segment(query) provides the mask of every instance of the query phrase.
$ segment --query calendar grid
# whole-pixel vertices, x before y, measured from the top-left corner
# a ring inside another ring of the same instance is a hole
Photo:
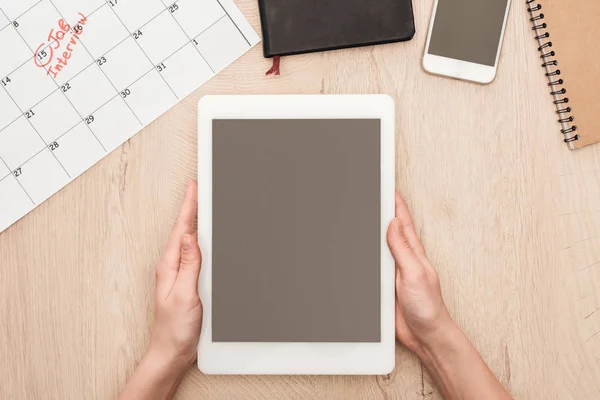
[[[6,89],[5,87],[4,89],[6,93],[13,102],[17,108],[18,108],[22,115],[18,118],[24,117],[40,139],[44,143],[45,147],[40,150],[40,152],[42,151],[49,146],[49,145],[40,134],[39,132],[31,122],[29,118],[25,115],[25,113],[10,94]],[[66,169],[63,165],[58,159],[55,154],[51,152],[54,157],[56,160],[60,165],[70,179],[70,175]]]
[[[84,118],[61,88],[57,81],[51,78],[54,83],[57,86],[57,90],[62,93],[73,109],[80,117],[81,121],[85,121]],[[19,36],[30,50],[34,57],[37,56],[35,52],[23,37],[19,31],[18,31],[15,26],[15,30]],[[86,123],[86,125],[90,132],[103,149],[106,154],[107,152],[105,147],[96,135]],[[63,165],[58,159],[52,150],[51,152],[53,156],[61,166],[69,178],[72,178],[68,172]],[[48,145],[33,125],[29,119],[28,120],[29,123],[47,147]],[[5,87],[5,90],[12,100],[12,97],[8,92]],[[0,9],[1,12],[8,18],[2,9]],[[13,99],[18,108],[24,113],[18,105]],[[44,69],[48,72],[47,68],[45,66]]]
[[[4,0],[0,13],[0,54],[12,55],[0,70],[0,177],[0,232],[40,204],[122,144],[247,51],[260,40],[231,0],[129,0],[125,1],[91,0]]]
[[[41,3],[44,0],[40,0],[32,6],[27,10],[15,18],[11,20],[6,13],[3,13],[6,17],[10,24],[0,30],[1,33],[5,28],[7,28],[26,14],[31,10]],[[95,13],[106,5],[106,3],[104,3],[98,7],[87,15],[88,18],[92,16]],[[56,43],[56,40],[53,40],[39,50],[46,50],[52,45]],[[15,72],[17,70],[30,60],[27,60],[17,68],[13,71],[11,73]],[[11,75],[9,73],[7,76]]]
[[[78,122],[60,135],[53,141],[59,141],[63,137],[69,133],[74,129],[80,124],[85,123],[85,121],[78,121]],[[15,168],[14,170],[21,168],[38,155],[47,148],[45,147],[38,151],[30,157]],[[93,115],[113,100],[118,97],[120,97],[120,94],[116,94],[96,109],[91,112],[90,115]],[[143,78],[155,69],[153,68],[141,76],[135,81],[132,84],[132,85]],[[6,164],[0,156],[0,161],[1,159],[6,166]],[[13,173],[9,173],[10,176]],[[10,170],[8,166],[6,167]]]
[[[96,64],[99,69],[109,82],[114,89],[118,96],[119,95],[119,91],[101,67],[101,66],[96,63],[94,57],[85,45],[83,39],[79,39],[82,46],[86,51],[90,57],[93,61],[93,64]],[[134,116],[141,126],[143,126],[143,124],[139,118],[136,114],[131,108],[129,104],[125,100],[125,99],[121,97],[122,101],[128,108]],[[49,0],[50,3],[60,16],[66,21],[52,0]],[[90,130],[91,132],[91,127]]]
[[[57,88],[44,97],[39,101],[32,106],[31,105],[30,109],[34,109],[59,90],[62,90],[59,88]],[[80,71],[77,74],[73,75],[69,81],[73,80],[75,78],[85,71],[90,67],[96,63],[95,59],[93,62],[87,65]],[[18,117],[9,123],[1,130],[0,129],[0,134],[1,136],[3,130],[4,130],[10,126],[21,118],[21,114]],[[127,39],[127,38],[123,40],[123,41]],[[30,60],[26,61],[29,62]],[[6,75],[9,76],[11,75]]]
[[[21,64],[13,70],[5,75],[3,78],[11,75],[17,71],[26,64],[32,60],[29,58],[26,60]],[[51,45],[47,45],[43,50],[44,50]],[[8,28],[12,25],[10,24],[5,28]],[[54,43],[53,41],[51,44]]]
[[[51,92],[36,103],[32,106],[31,105],[30,109],[34,109],[59,90],[61,90],[60,87]],[[70,81],[72,80],[88,69],[90,67],[96,63],[94,59],[90,64],[86,65],[83,69],[71,77]],[[0,134],[7,128],[19,119],[21,118],[21,115],[9,123],[1,130],[0,129]],[[28,62],[30,62],[30,60],[29,60],[24,63],[21,67]],[[20,67],[11,73],[11,74],[17,71]],[[10,74],[9,74],[5,76],[10,76]],[[123,41],[127,39],[128,38],[124,39],[123,40]],[[119,44],[122,43],[121,41]]]
[[[23,191],[27,196],[33,205],[35,205],[36,204],[30,195],[25,189],[21,183],[13,173],[9,172],[9,174],[0,180],[0,182],[7,178],[9,175],[12,176]],[[0,161],[5,165],[8,170],[10,171],[10,168],[2,158],[0,156]],[[43,151],[43,149],[39,151]]]
[[[164,0],[161,1],[165,9],[160,12],[147,21],[137,29],[135,31],[141,30],[146,26],[165,12],[169,13],[178,26],[185,35],[188,41],[160,62],[163,63],[190,43],[192,44],[196,44],[196,39],[224,18],[228,17],[247,43],[250,44],[248,40],[225,9],[219,0],[217,2],[225,14],[212,23],[197,35],[193,38],[191,38],[187,31],[183,28],[177,19],[168,9],[179,2],[179,0],[169,4],[165,4]],[[104,70],[99,66],[88,48],[84,45],[83,40],[80,39],[82,46],[93,61],[68,80],[71,81],[90,67],[95,64],[96,64],[102,73],[107,79],[118,95],[110,98],[104,105],[111,101],[119,95],[125,104],[132,113],[141,126],[143,124],[126,100],[120,96],[120,89],[116,87],[112,81],[106,74]],[[88,17],[92,15],[102,8],[106,6],[110,7],[115,16],[131,36],[131,34],[119,16],[106,1],[90,13]],[[29,108],[33,109],[36,107],[49,97],[53,95],[57,91],[61,91],[61,86],[55,81],[57,88],[49,94]],[[193,46],[199,54],[203,60],[213,73],[215,73],[214,69],[207,60],[197,46]],[[129,35],[103,53],[106,54],[113,50],[130,37]],[[67,100],[78,114],[82,122],[85,122],[85,118],[74,106],[69,98],[64,94]],[[105,151],[107,150],[104,145],[90,127],[88,126],[89,131],[95,138]],[[162,79],[169,88],[175,97],[179,100],[179,97],[163,76],[161,75]],[[58,9],[52,0],[48,0],[63,20],[67,21]],[[19,15],[18,19],[25,14],[43,1],[44,0],[40,0],[27,10]],[[136,43],[150,63],[152,64],[152,61],[148,55],[140,45]],[[128,85],[129,86],[133,85],[133,84],[156,68],[155,66],[142,75],[140,78]],[[5,129],[20,119],[24,112],[22,114],[7,125],[3,129]],[[17,68],[5,76],[9,76],[28,62],[30,60],[27,60]],[[21,34],[17,31],[22,40],[26,43],[27,47],[33,52],[30,46],[25,41]],[[57,138],[54,141],[63,136],[75,127],[72,127]],[[92,115],[102,107],[99,107],[88,115]],[[54,41],[46,45],[44,48],[45,49],[52,45]],[[9,17],[3,12],[7,20],[11,21]],[[49,145],[44,141],[47,147]],[[30,121],[31,126],[33,126]]]
[[[6,74],[6,75],[2,78],[11,76],[13,74],[29,62],[31,61],[31,58],[27,58],[26,60],[13,70]],[[47,49],[52,45],[55,44],[55,41],[51,41],[53,42],[49,42],[49,44],[39,50],[43,51]],[[13,24],[10,24],[6,26],[9,27]],[[1,33],[1,29],[0,31]]]
[[[2,164],[6,166],[7,170],[9,171],[8,174],[0,178],[0,181],[4,180],[7,177],[13,174],[12,173],[10,169],[10,168],[3,159],[4,158],[0,157],[0,162],[2,162]]]
[[[179,3],[180,0],[168,4],[165,4],[164,0],[160,0],[165,7],[165,11],[164,9],[142,25],[135,31],[142,29],[147,25],[166,11],[168,12],[189,40],[185,45],[181,46],[178,50],[179,51],[189,43],[196,44],[195,41],[205,32],[226,17],[232,22],[240,34],[249,45],[250,45],[248,40],[223,6],[219,0],[217,0],[218,4],[225,13],[224,15],[212,23],[197,35],[192,38],[188,33],[181,25],[175,16],[167,8]],[[84,44],[83,40],[80,40],[82,45],[93,60],[90,64],[86,66],[79,72],[69,79],[70,81],[94,64],[96,64],[96,61],[93,56]],[[197,46],[194,47],[209,68],[214,74],[216,72]],[[11,21],[4,12],[4,14],[8,20],[12,22],[23,16],[29,11],[44,0],[40,0],[32,6],[30,8]],[[30,61],[30,59],[28,59],[12,71],[3,77],[9,77]],[[90,17],[99,10],[106,6],[111,7],[106,1],[90,13],[87,17]],[[130,37],[129,35],[104,53],[106,54],[113,50]],[[34,105],[30,108],[36,107],[55,92],[52,92]],[[121,19],[113,9],[112,11],[127,31],[131,34]],[[117,91],[119,90],[108,77],[104,71],[100,68],[102,72]],[[51,41],[40,50],[44,50],[46,49],[55,43],[55,41]],[[132,112],[140,124],[142,124],[138,117],[128,104],[129,103],[125,102]],[[179,98],[165,79],[163,79],[169,87],[178,100]],[[60,12],[52,1],[50,1],[54,9],[63,17]],[[9,126],[20,118],[19,116],[5,127],[5,128]],[[146,55],[151,64],[152,62],[144,51],[140,46],[140,50]],[[161,62],[165,61],[177,52],[172,53]],[[60,90],[59,86],[56,90]],[[82,115],[79,116],[83,119]]]
[[[168,87],[173,94],[178,101],[180,99],[179,98],[171,86],[162,75],[159,74],[161,78]],[[130,34],[132,34],[124,23],[120,16],[118,15],[112,7],[111,8],[110,6],[111,10],[123,26]],[[154,64],[151,59],[141,46],[137,41],[135,41],[137,46],[142,52],[151,64],[154,65]],[[156,18],[164,12],[165,11],[162,11],[154,17],[149,21],[148,21],[135,31],[137,31],[141,29],[150,22]]]
[[[229,16],[225,15],[224,15],[212,23],[193,38],[191,39],[191,43],[193,43],[193,41],[198,39],[201,35],[207,31],[223,19]]]
[[[84,67],[81,71],[71,77],[68,81],[72,80],[92,65],[96,64],[96,60],[94,57],[85,46],[82,39],[81,43],[88,53],[93,61],[89,64]],[[4,77],[9,77],[29,62],[30,62],[30,58],[26,60],[11,72],[7,73]],[[39,0],[37,3],[30,7],[27,11],[23,12],[20,16],[11,21],[8,17],[3,11],[3,13],[10,22],[15,21],[44,0]],[[124,38],[111,48],[104,52],[106,54],[112,51],[131,36],[128,36]],[[88,18],[105,6],[109,6],[108,3],[104,3],[98,7],[87,16]],[[55,90],[48,95],[29,108],[34,108],[41,103],[50,96],[56,92]],[[141,29],[154,19],[161,15],[164,12],[162,11],[139,28]],[[53,40],[47,44],[47,45],[40,49],[41,51],[47,49],[57,41]],[[52,1],[50,2],[62,19],[66,21],[60,12],[56,7]],[[20,118],[20,116],[4,127],[6,128]],[[11,24],[8,24],[5,28],[9,28]],[[73,27],[70,31],[73,32]],[[120,90],[115,87],[115,90]],[[179,0],[178,1],[172,4],[176,4]],[[106,76],[104,72],[102,73]]]
[[[49,145],[35,127],[29,118],[25,115],[26,111],[24,111],[21,107],[15,100],[4,86],[4,90],[9,97],[22,114],[27,120],[32,129],[33,129],[47,148]],[[52,155],[70,179],[71,177],[69,173],[64,166],[51,150]],[[14,25],[13,27],[19,36],[31,51],[35,57],[35,52],[34,52]],[[10,21],[8,17],[0,7],[0,12]]]
[[[251,45],[248,39],[241,30],[237,24],[231,17],[230,15],[222,4],[221,1],[222,0],[217,0],[217,2],[221,8],[229,18],[237,30],[242,36],[248,45],[251,46]]]
[[[98,63],[90,53],[92,61],[84,67],[83,66],[82,70],[73,75],[69,80],[70,81],[74,80],[78,76],[85,71],[90,67]],[[56,92],[61,89],[59,88],[56,89],[35,104],[30,108],[34,109],[45,100]],[[105,55],[109,53],[120,45],[125,41],[131,37],[127,36],[105,52]],[[14,120],[5,127],[4,129],[9,126],[21,117],[20,116]],[[29,58],[27,61],[14,71],[10,73],[13,73],[28,62],[30,62]],[[97,9],[97,10],[103,7],[104,5]],[[11,76],[9,74],[5,76]],[[89,50],[88,53],[89,55]],[[69,82],[64,82],[67,83]]]
[[[83,69],[71,77],[68,81],[71,81],[84,72],[90,67],[96,64],[97,66],[96,60],[93,60],[90,64],[86,65]],[[32,106],[31,105],[30,109],[34,109],[48,98],[57,92],[61,88],[57,88]],[[131,37],[127,36],[105,52],[104,55],[109,53],[120,45],[125,41]],[[176,50],[166,57],[162,62],[166,61],[190,43],[191,42],[187,42]],[[142,75],[134,81],[127,86],[132,86],[155,69],[155,67],[148,70]],[[120,92],[118,94],[112,97],[101,106],[96,109],[89,114],[92,115],[118,96],[120,96]],[[6,125],[1,131],[0,129],[0,134],[10,126],[17,121],[23,116],[19,114],[19,116]],[[79,122],[59,136],[54,140],[56,141],[58,140],[77,126],[81,121]],[[201,32],[196,38],[200,36],[202,33],[227,16],[222,16],[216,21],[208,27]],[[10,74],[6,75],[10,77]],[[141,122],[138,117],[138,121]],[[104,6],[99,7],[98,9]],[[17,68],[15,71],[19,69]],[[30,60],[26,61],[29,62]]]
[[[165,10],[161,10],[161,11],[147,21],[136,29],[134,31],[140,30],[144,28],[153,21],[161,15],[162,15]],[[180,0],[176,1],[172,4],[175,4]],[[126,29],[128,28],[124,25]],[[109,0],[104,0],[107,1],[111,1]],[[162,0],[161,1],[162,3]]]
[[[171,3],[170,5],[166,5],[163,0],[161,0],[161,1],[165,7],[165,11],[170,14],[170,15],[177,24],[181,30],[182,31],[183,31],[189,41],[186,44],[192,43],[192,39],[193,40],[181,25],[177,19],[173,14],[174,13],[170,12],[168,7],[172,6],[178,2]],[[213,68],[208,62],[202,53],[198,48],[199,47],[195,46],[194,47],[197,51],[201,57],[211,70],[214,74],[215,72]],[[218,21],[214,22],[211,26],[213,26],[216,22],[220,21],[223,17],[221,17]],[[224,10],[227,16],[229,14]],[[186,46],[182,46],[182,48],[184,47]]]
[[[90,111],[90,115],[94,115],[96,113],[117,97],[121,97],[120,93],[117,93],[117,94],[113,96],[106,101],[101,105],[91,112]],[[80,121],[56,138],[55,141],[57,141],[77,127],[77,126],[82,123],[86,123],[82,121]],[[152,68],[138,78],[133,82],[132,82],[130,86],[133,85],[142,79],[155,69],[153,68]]]
[[[185,35],[188,40],[188,42],[183,45],[160,62],[163,63],[190,43],[192,44],[196,44],[196,39],[200,37],[204,32],[208,30],[224,18],[228,17],[234,25],[240,34],[249,45],[251,44],[246,37],[241,31],[222,4],[220,0],[216,0],[225,14],[215,21],[193,38],[191,38],[187,31],[183,28],[177,19],[168,9],[179,2],[180,0],[167,4],[162,0],[161,1],[165,9],[160,12],[142,25],[136,31],[140,30],[157,18],[165,12],[168,12],[181,30]],[[93,56],[81,39],[79,40],[93,61],[68,80],[70,81],[93,65],[97,63]],[[119,16],[106,1],[90,13],[88,17],[92,15],[105,6],[109,6],[116,17],[127,31],[131,34]],[[61,90],[61,88],[56,81],[57,89],[46,96],[31,107],[30,108],[32,109],[40,104],[45,100],[56,92]],[[194,47],[203,60],[213,73],[216,72],[196,45]],[[118,94],[119,94],[119,90],[106,74],[102,68],[98,65],[99,68]],[[43,1],[44,0],[40,0],[18,16],[13,21],[25,14]],[[176,98],[179,99],[179,97],[168,83],[165,78],[160,76]],[[124,102],[141,125],[143,125],[139,118],[126,101],[123,99]],[[128,36],[104,53],[107,54],[130,37]],[[63,20],[66,20],[55,5],[52,0],[48,0]],[[66,98],[73,107],[83,121],[85,120],[82,114],[79,113],[72,103],[69,98],[65,95]],[[138,46],[150,63],[152,64],[152,61],[148,55],[138,43]],[[17,68],[5,76],[8,77],[28,62],[30,60],[27,60]],[[88,127],[90,131],[94,136],[100,145],[106,150],[104,146],[99,139],[94,133],[91,128]],[[22,116],[19,116],[4,127],[6,128],[18,120]],[[22,40],[26,43],[27,47],[33,52],[30,46],[25,41],[18,31],[17,32]],[[53,41],[46,45],[42,50],[47,48],[52,45],[55,41]],[[141,76],[143,77],[156,68],[154,67]],[[7,20],[11,21],[5,13],[3,12]],[[117,96],[113,96],[109,101],[113,100]],[[61,137],[68,132],[68,131],[59,136]],[[129,86],[133,85],[136,82],[132,82]]]
[[[41,3],[44,0],[40,0],[34,4],[24,11],[19,15],[12,19],[9,18],[7,14],[3,13],[9,22],[14,23],[14,21],[18,20],[19,19],[24,15]],[[1,32],[4,28],[0,31]]]
[[[14,171],[17,171],[37,156],[47,148],[45,147],[42,148],[32,155],[27,159],[15,168],[14,167]],[[5,164],[6,166],[6,163]]]

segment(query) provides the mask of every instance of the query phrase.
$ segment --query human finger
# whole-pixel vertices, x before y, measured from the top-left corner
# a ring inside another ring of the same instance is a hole
[[[191,295],[197,295],[198,291],[198,282],[202,259],[201,251],[198,245],[196,235],[184,234],[181,239],[181,256],[180,267],[175,284],[175,288]]]
[[[395,199],[395,208],[396,218],[400,219],[400,224],[408,242],[418,256],[426,256],[425,250],[416,232],[413,220],[407,205],[404,199],[397,190],[396,192]]]
[[[197,209],[197,183],[193,181],[188,184],[180,211],[169,238],[167,244],[166,248],[157,266],[157,286],[159,293],[166,295],[169,293],[176,279],[180,264],[181,237],[185,234],[193,233],[193,225]]]
[[[403,231],[402,226],[402,222],[400,218],[395,218],[390,224],[387,233],[387,242],[402,278],[415,277],[422,274],[424,268],[421,261],[414,251]]]
[[[193,225],[197,211],[197,182],[191,181],[188,185],[180,210],[179,214],[171,232],[164,255],[166,261],[173,264],[179,264],[181,237],[185,234],[191,234],[194,230]]]

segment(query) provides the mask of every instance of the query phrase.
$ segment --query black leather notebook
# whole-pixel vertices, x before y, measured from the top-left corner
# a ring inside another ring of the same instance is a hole
[[[415,32],[413,12],[411,0],[259,0],[262,25],[264,52],[265,57],[279,56],[386,43],[410,40]]]

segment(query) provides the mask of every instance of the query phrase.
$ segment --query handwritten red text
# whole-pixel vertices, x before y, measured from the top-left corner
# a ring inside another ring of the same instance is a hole
[[[62,19],[57,22],[58,29],[51,29],[45,42],[38,47],[34,55],[34,62],[38,67],[46,69],[48,74],[57,79],[58,74],[67,66],[74,50],[74,46],[78,44],[85,25],[88,19],[81,13],[79,13],[80,18],[76,25],[72,27]]]

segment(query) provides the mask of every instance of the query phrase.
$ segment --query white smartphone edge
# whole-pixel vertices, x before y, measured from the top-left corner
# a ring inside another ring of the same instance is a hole
[[[495,66],[491,66],[430,54],[429,50],[432,33],[439,0],[435,0],[431,16],[422,64],[423,69],[427,72],[436,75],[445,76],[467,81],[483,84],[489,84],[495,79],[502,49],[511,4],[511,0],[507,0],[507,2],[500,39],[496,55]]]

